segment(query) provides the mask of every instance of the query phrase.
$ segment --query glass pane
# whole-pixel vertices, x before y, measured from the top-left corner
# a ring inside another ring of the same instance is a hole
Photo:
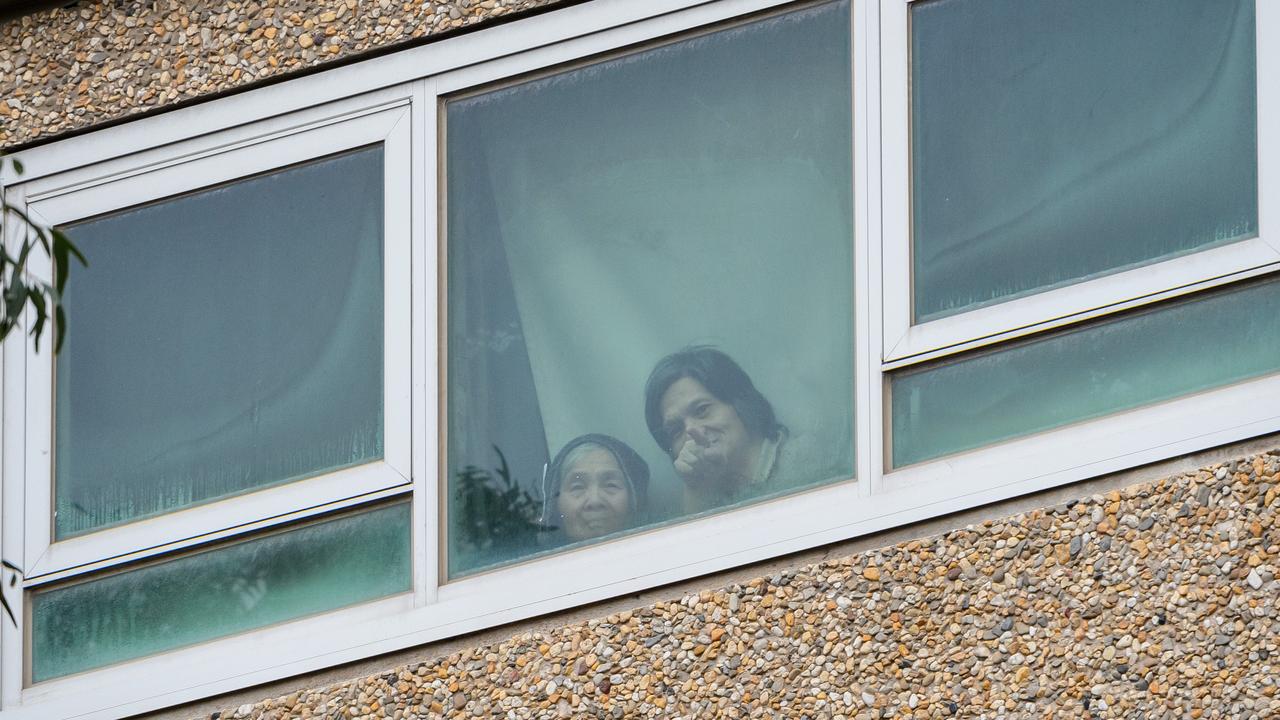
[[[853,475],[851,92],[848,2],[835,2],[758,20],[501,89],[452,100],[447,104],[449,569],[453,575]]]
[[[410,505],[403,503],[368,512],[350,515],[49,590],[34,592],[31,597],[31,681],[38,682],[408,591],[411,586],[410,553]]]
[[[1272,281],[1182,302],[924,369],[897,374],[891,379],[893,465],[901,466],[1240,381],[1280,370],[1280,281]]]
[[[920,322],[1254,236],[1258,233],[1254,0],[928,0],[911,4],[914,317]]]
[[[56,364],[56,537],[61,538],[380,458],[383,452],[382,149],[377,147],[337,156],[76,224],[66,229],[92,262],[68,287],[69,332]]]

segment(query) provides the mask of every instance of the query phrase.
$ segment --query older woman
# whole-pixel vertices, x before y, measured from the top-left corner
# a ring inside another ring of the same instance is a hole
[[[620,440],[604,434],[587,434],[569,441],[557,454],[544,473],[542,523],[565,541],[574,542],[608,535],[640,524],[646,501],[649,477],[648,466],[635,450]]]

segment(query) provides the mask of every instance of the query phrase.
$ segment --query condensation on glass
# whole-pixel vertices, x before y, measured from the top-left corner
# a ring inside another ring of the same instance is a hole
[[[927,0],[911,4],[913,314],[918,323],[1254,236],[1258,233],[1255,26],[1254,0]]]
[[[399,503],[128,570],[48,590],[37,590],[31,594],[31,682],[39,682],[150,655],[411,590],[410,504]]]
[[[59,539],[383,457],[383,292],[382,288],[383,160],[379,145],[74,224],[65,229],[92,260],[92,270],[79,276],[65,297],[72,322],[56,366],[55,534]]]
[[[1265,375],[1280,370],[1280,281],[1272,280],[1173,304],[932,367],[904,372],[891,377],[893,465],[902,466]]]
[[[447,102],[448,567],[450,576],[853,475],[851,88],[848,2],[833,2],[755,20],[621,57]],[[666,375],[646,394],[646,381],[660,363]]]

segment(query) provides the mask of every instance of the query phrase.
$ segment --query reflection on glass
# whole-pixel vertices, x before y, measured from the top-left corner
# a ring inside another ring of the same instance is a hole
[[[31,598],[31,668],[33,682],[60,677],[410,590],[410,506],[403,503],[371,511],[350,515],[46,591],[36,591]]]
[[[450,576],[849,476],[853,474],[851,92],[848,2],[834,2],[770,17],[524,83],[449,101],[446,108],[448,216],[448,565]],[[645,388],[652,371],[667,364],[677,368]]]
[[[1255,0],[928,0],[911,4],[912,62],[913,285],[915,321],[920,322],[1253,236],[1258,232],[1256,140]]]
[[[66,299],[73,322],[56,366],[56,535],[60,538],[375,459],[383,454],[382,399],[382,149],[378,147],[342,155],[72,225],[66,231],[92,258],[93,270],[77,278]]]
[[[891,381],[893,465],[901,466],[1240,381],[1280,370],[1280,281],[1271,281],[1158,308],[1003,349],[894,376]]]

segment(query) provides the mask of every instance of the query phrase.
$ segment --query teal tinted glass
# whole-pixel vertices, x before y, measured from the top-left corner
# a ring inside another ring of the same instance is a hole
[[[911,89],[914,319],[920,322],[1254,236],[1258,233],[1255,26],[1254,0],[924,0],[911,4]]]
[[[769,16],[511,86],[453,99],[446,106],[448,222],[448,562],[453,575],[853,475],[852,119],[849,2],[834,2]],[[647,413],[651,394],[656,414],[675,379],[649,394],[645,382],[663,359],[706,366],[705,386],[702,400],[675,392],[653,423]]]
[[[410,505],[403,503],[368,512],[350,515],[50,590],[31,594],[31,681],[38,682],[177,648],[410,590]]]
[[[376,146],[74,224],[66,229],[92,262],[68,287],[66,301],[71,321],[64,349],[56,360],[56,536],[62,538],[382,457],[383,448],[382,149]]]
[[[1280,370],[1280,281],[1271,281],[1158,308],[1013,346],[923,369],[896,374],[891,378],[893,465],[901,466],[1240,381]]]

